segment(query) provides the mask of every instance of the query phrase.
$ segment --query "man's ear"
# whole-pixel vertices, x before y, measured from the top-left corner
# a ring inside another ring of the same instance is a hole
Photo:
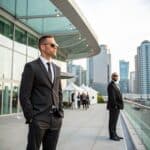
[[[39,49],[43,51],[45,49],[45,45],[40,45],[39,47],[41,48]]]

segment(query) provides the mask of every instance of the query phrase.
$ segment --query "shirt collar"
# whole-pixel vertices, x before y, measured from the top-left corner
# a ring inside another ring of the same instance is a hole
[[[116,84],[116,81],[112,80],[112,82]]]
[[[40,58],[44,64],[51,63],[53,61],[51,59],[49,60],[46,59],[42,56],[40,56]]]

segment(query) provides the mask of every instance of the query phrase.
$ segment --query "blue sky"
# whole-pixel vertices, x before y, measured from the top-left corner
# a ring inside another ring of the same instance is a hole
[[[136,54],[137,48],[141,43],[144,40],[150,40],[150,0],[74,0],[77,4],[81,10],[95,32],[98,38],[99,44],[104,44],[108,45],[112,55],[112,71],[117,71],[118,73],[119,65],[119,59],[123,59],[130,62],[130,71],[134,71],[134,55]]]

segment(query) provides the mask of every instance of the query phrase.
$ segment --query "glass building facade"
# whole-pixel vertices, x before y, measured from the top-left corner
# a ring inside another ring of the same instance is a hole
[[[0,16],[0,68],[0,115],[15,113],[17,113],[21,111],[21,107],[20,106],[18,97],[19,93],[19,86],[21,78],[21,74],[22,74],[25,63],[29,62],[37,58],[40,54],[38,48],[37,50],[38,41],[38,37],[35,36],[28,32],[22,28],[19,27],[13,23],[2,16]],[[54,60],[57,65],[61,66],[61,70],[65,72],[66,70],[66,63],[61,61],[55,60]],[[63,88],[65,86],[66,82],[67,81],[62,81]]]
[[[137,57],[138,69],[137,67],[138,71],[137,73],[138,79],[139,94],[150,94],[150,41],[143,41],[139,47],[138,46],[137,53]]]
[[[129,91],[129,86],[128,81],[129,83],[128,79],[129,71],[129,62],[123,61],[125,60],[121,60],[119,61],[120,75],[120,79],[119,83],[121,92],[124,93],[128,93]]]
[[[36,37],[24,30],[15,25],[11,22],[4,18],[4,17],[0,16],[0,60],[0,110],[0,115],[5,114],[16,113],[20,111],[21,110],[19,104],[18,97],[19,89],[19,85],[21,78],[21,76],[24,66],[25,63],[31,61],[39,56],[39,52],[37,48],[38,37]]]
[[[88,85],[95,89],[100,93],[105,96],[107,95],[107,86],[111,79],[111,56],[110,51],[107,45],[100,45],[101,53],[93,57],[89,58],[88,62],[86,63],[88,63],[87,70],[89,78],[89,83]]]

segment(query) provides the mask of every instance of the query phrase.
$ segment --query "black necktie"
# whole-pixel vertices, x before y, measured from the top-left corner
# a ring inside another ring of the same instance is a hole
[[[52,64],[48,63],[47,62],[48,68],[48,74],[51,81],[52,83],[52,74],[50,65]]]

